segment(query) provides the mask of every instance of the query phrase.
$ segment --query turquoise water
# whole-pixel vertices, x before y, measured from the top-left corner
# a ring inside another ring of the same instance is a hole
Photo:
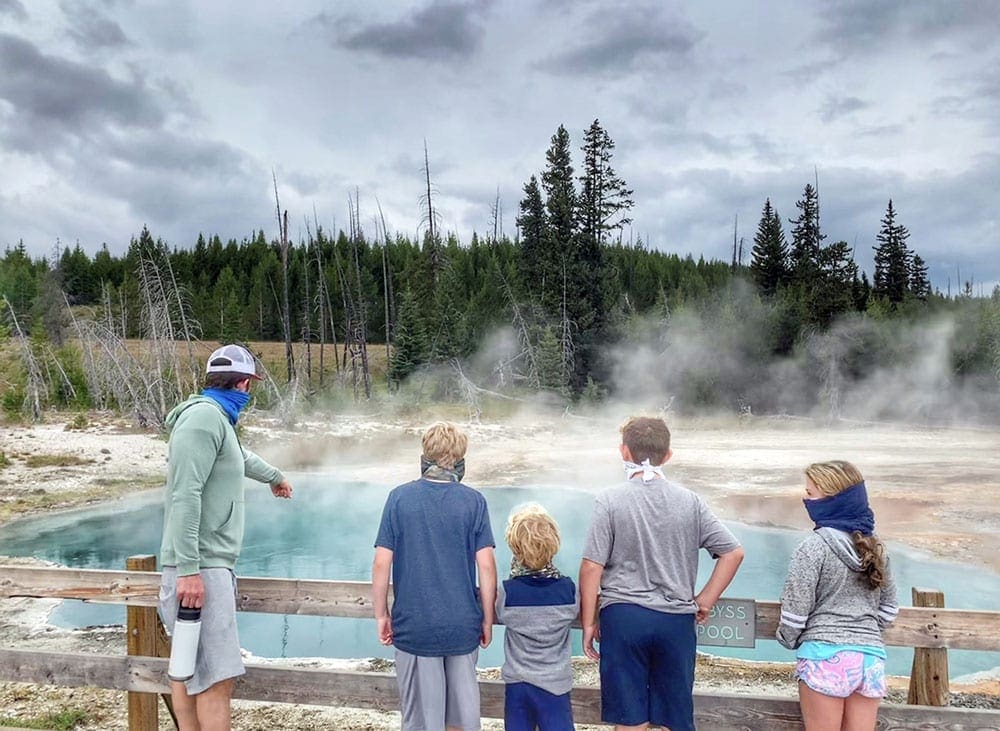
[[[296,490],[293,501],[275,500],[263,485],[247,486],[247,531],[238,570],[240,575],[369,581],[373,545],[383,503],[391,486],[335,483],[316,476],[298,475],[295,480]],[[162,521],[161,495],[149,494],[121,500],[113,505],[21,521],[4,528],[0,540],[0,555],[36,556],[73,567],[123,569],[127,555],[158,552]],[[259,657],[391,657],[392,651],[376,642],[374,620],[239,613],[241,644]],[[505,577],[511,554],[503,542],[503,528],[510,509],[523,502],[536,499],[547,507],[562,527],[563,547],[555,562],[562,571],[575,577],[592,504],[592,493],[562,488],[537,487],[483,490],[490,507],[500,576]],[[891,545],[901,602],[908,605],[911,585],[943,589],[949,608],[1000,609],[1000,576],[978,567],[934,561]],[[746,560],[726,596],[776,601],[780,593],[789,555],[805,534],[735,524],[729,524],[746,548]],[[52,622],[65,627],[124,623],[125,607],[66,601],[53,613]],[[1000,667],[1000,653],[953,651],[949,654],[951,677]],[[755,649],[704,648],[716,654],[759,660],[791,660],[792,654],[773,641],[759,639]],[[889,672],[909,674],[912,649],[889,648]],[[492,646],[481,653],[480,666],[502,664],[502,628],[498,628]],[[702,582],[711,570],[711,563],[703,553]],[[581,654],[579,632],[574,653]]]

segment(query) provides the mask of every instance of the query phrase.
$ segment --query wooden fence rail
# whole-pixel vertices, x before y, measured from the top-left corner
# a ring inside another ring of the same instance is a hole
[[[0,597],[42,597],[79,599],[90,602],[157,607],[160,576],[157,572],[147,572],[8,566],[0,565]],[[371,584],[364,582],[238,577],[238,610],[250,612],[360,618],[372,618]],[[884,643],[894,646],[1000,651],[1000,612],[933,608],[901,607],[896,621],[884,633]],[[780,605],[773,601],[756,601],[756,638],[773,640],[780,613]]]
[[[392,710],[398,710],[398,695],[395,677],[385,674],[338,670],[294,669],[248,664],[246,673],[236,685],[234,694],[237,698],[260,701]],[[167,660],[162,658],[75,654],[0,649],[0,679],[66,686],[89,686],[153,694],[170,692],[165,677]],[[695,695],[696,724],[699,731],[734,729],[800,730],[802,726],[797,699],[714,693]],[[1000,711],[883,704],[879,713],[879,729],[946,729],[950,731],[1000,729]],[[575,687],[571,693],[576,723],[600,724],[600,689],[591,687]],[[504,687],[502,681],[480,681],[482,716],[502,719]]]
[[[167,660],[161,657],[56,653],[0,648],[0,680],[72,686],[91,686],[151,695],[170,693],[165,675]],[[395,677],[376,673],[274,667],[248,664],[246,675],[236,684],[235,697],[249,700],[367,708],[384,710],[399,708]],[[157,606],[160,574],[150,571],[120,571],[0,566],[0,597],[67,598],[148,608]],[[370,583],[242,577],[238,579],[238,608],[243,611],[289,614],[371,618]],[[903,607],[894,626],[885,632],[886,644],[912,647],[1000,651],[1000,612]],[[802,729],[801,718],[796,699],[714,693],[695,695],[696,721],[698,729]],[[883,704],[879,712],[879,729],[1000,730],[1000,711]],[[577,723],[600,724],[600,690],[592,687],[575,687],[571,696]],[[481,680],[482,714],[487,717],[503,717],[503,682]],[[773,639],[780,609],[776,602],[756,602],[756,638]],[[155,654],[164,654],[163,642],[158,639]],[[135,724],[131,728],[156,728]]]

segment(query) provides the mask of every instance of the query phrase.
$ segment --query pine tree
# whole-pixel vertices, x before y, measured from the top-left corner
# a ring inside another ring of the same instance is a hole
[[[874,260],[875,268],[873,286],[873,294],[878,297],[884,297],[892,304],[898,304],[904,301],[910,289],[911,262],[913,254],[908,248],[906,242],[910,234],[905,227],[895,222],[896,212],[890,199],[882,222],[882,227],[876,238],[879,244],[874,247]]]
[[[858,268],[853,259],[853,253],[846,241],[839,241],[820,249],[818,262],[819,268],[817,279],[812,288],[809,300],[811,321],[826,328],[838,315],[854,310],[858,275]]]
[[[426,362],[430,351],[428,338],[421,318],[416,299],[408,288],[402,294],[398,319],[396,325],[393,353],[389,365],[388,379],[397,385]]]
[[[819,203],[818,194],[811,184],[806,184],[802,198],[795,203],[800,212],[798,218],[789,221],[794,224],[792,231],[792,241],[790,251],[790,258],[792,278],[795,283],[805,288],[812,286],[820,268],[820,260],[822,242],[825,237],[819,230]]]
[[[788,247],[778,213],[772,206],[768,197],[765,203],[755,236],[750,267],[751,274],[757,286],[764,295],[772,296],[782,287],[788,284],[791,274],[788,261]]]
[[[631,197],[633,192],[617,174],[611,165],[612,154],[615,147],[614,142],[596,118],[584,136],[584,143],[581,149],[584,154],[583,173],[579,178],[580,190],[576,205],[577,227],[580,235],[586,241],[601,245],[606,244],[606,233],[620,229],[632,221],[626,214],[635,205]]]
[[[909,282],[909,288],[911,295],[922,301],[926,301],[931,293],[931,286],[928,277],[928,268],[923,259],[918,255],[914,254],[911,263]]]
[[[520,201],[520,213],[516,220],[519,231],[517,265],[521,283],[525,291],[540,286],[544,288],[546,281],[552,282],[554,272],[545,270],[551,263],[545,255],[546,237],[546,224],[545,207],[536,175],[532,175],[529,181],[524,186],[525,197]]]
[[[560,125],[546,153],[547,166],[542,175],[542,186],[546,195],[547,226],[542,258],[543,262],[542,271],[550,276],[543,282],[538,282],[543,306],[551,314],[557,313],[560,307],[563,283],[562,276],[568,255],[574,243],[576,195],[571,159],[570,138],[564,126]]]

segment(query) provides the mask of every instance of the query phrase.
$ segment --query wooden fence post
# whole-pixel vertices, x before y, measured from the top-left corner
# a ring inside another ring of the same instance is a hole
[[[908,692],[908,703],[918,705],[943,706],[949,705],[949,680],[947,648],[915,648]],[[939,590],[912,587],[912,602],[914,607],[944,608],[944,593]],[[933,633],[937,626],[937,616],[935,613],[933,624],[928,626]]]
[[[157,656],[158,622],[157,609],[152,607],[127,606],[127,654],[131,656]],[[128,694],[128,715],[129,731],[158,731],[157,694],[130,692]],[[130,571],[156,571],[156,557],[152,555],[138,555],[126,558],[126,569]]]

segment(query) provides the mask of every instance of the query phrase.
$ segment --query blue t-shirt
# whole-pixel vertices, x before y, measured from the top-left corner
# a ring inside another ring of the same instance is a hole
[[[375,544],[393,551],[392,577],[394,600],[391,613],[395,648],[411,654],[423,656],[447,656],[469,654],[479,645],[483,615],[477,587],[475,554],[481,549],[494,546],[487,505],[481,493],[458,482],[444,483],[420,479],[394,488],[387,498]]]

